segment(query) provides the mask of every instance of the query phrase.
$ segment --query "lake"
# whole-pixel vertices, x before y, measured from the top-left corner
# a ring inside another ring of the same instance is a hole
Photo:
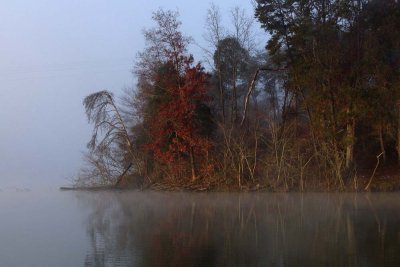
[[[400,266],[400,193],[351,194],[301,193],[280,194],[258,193],[251,194],[225,193],[171,193],[120,191],[106,192],[61,192],[57,191],[37,192],[21,192],[2,190],[0,194],[0,266],[202,266]]]

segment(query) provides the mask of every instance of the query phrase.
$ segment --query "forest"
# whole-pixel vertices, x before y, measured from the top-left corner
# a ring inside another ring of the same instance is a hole
[[[84,166],[74,182],[76,186],[116,186],[124,188],[147,188],[167,190],[304,191],[397,190],[400,186],[400,5],[397,0],[256,0],[254,4],[254,13],[249,16],[238,6],[229,13],[230,25],[223,24],[221,11],[213,4],[206,12],[204,62],[196,61],[189,49],[193,40],[182,31],[178,12],[160,9],[153,13],[154,26],[143,31],[146,46],[138,55],[132,71],[137,83],[118,97],[105,90],[88,95],[83,102],[88,119],[93,126],[93,134],[87,146]],[[259,48],[254,28],[260,26],[267,42]]]

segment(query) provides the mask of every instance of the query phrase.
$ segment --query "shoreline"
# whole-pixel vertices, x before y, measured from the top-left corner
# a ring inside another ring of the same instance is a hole
[[[237,185],[227,184],[222,181],[213,180],[211,183],[206,181],[198,180],[194,182],[188,181],[164,181],[140,184],[134,183],[125,175],[122,183],[111,185],[78,186],[74,185],[60,187],[59,190],[64,191],[124,191],[129,190],[148,191],[171,192],[228,192],[236,193],[240,192],[257,193],[303,193],[334,193],[332,192],[343,193],[382,192],[400,192],[400,168],[386,168],[378,170],[371,178],[370,170],[361,170],[355,177],[344,180],[344,187],[337,184],[330,184],[323,180],[318,184],[310,184],[305,183],[302,191],[299,184],[286,185],[281,182],[279,185],[273,184],[265,180],[257,180],[251,183],[247,183],[239,188]]]
[[[301,190],[298,188],[285,189],[284,187],[279,187],[275,188],[264,186],[244,186],[240,189],[236,187],[228,188],[230,187],[207,187],[199,185],[190,185],[178,186],[165,183],[148,184],[141,187],[124,186],[124,187],[112,185],[104,186],[85,186],[81,187],[77,186],[67,186],[59,187],[59,191],[139,191],[143,192],[147,191],[164,192],[177,192],[200,193],[369,193],[381,193],[400,192],[400,185],[399,181],[390,179],[381,180],[386,177],[377,177],[377,180],[365,191],[365,187],[368,181],[359,179],[358,186],[356,189],[352,183],[347,183],[344,188],[336,188],[336,186],[331,188],[312,188]]]

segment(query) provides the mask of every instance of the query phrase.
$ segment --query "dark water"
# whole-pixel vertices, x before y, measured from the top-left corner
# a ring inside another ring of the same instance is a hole
[[[105,192],[4,192],[0,193],[0,266],[400,266],[400,193],[380,194],[193,194],[171,193]]]

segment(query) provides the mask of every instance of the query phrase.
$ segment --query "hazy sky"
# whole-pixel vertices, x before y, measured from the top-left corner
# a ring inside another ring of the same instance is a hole
[[[0,188],[15,187],[31,188],[42,187],[55,187],[68,184],[67,178],[74,176],[82,164],[82,153],[90,137],[91,127],[87,122],[81,100],[87,95],[98,90],[106,89],[114,92],[118,95],[124,87],[131,87],[136,83],[131,71],[137,52],[143,49],[144,43],[141,29],[152,27],[151,13],[159,8],[178,10],[181,16],[183,32],[193,37],[196,42],[202,44],[206,12],[212,1],[172,0],[167,1],[153,0],[2,0],[0,4],[0,148]],[[248,10],[249,16],[253,12],[250,0],[225,0],[216,2],[228,22],[228,11],[235,6],[239,6]]]

